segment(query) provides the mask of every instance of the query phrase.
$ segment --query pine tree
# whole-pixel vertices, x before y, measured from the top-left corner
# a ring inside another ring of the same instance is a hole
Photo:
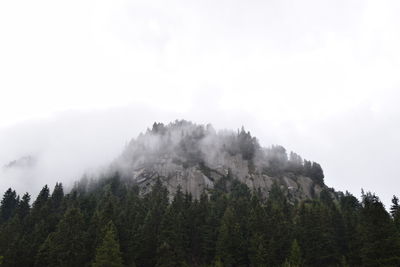
[[[267,244],[265,240],[265,238],[263,234],[258,232],[256,232],[252,234],[250,242],[249,254],[250,264],[255,267],[258,266],[268,266],[267,262],[268,260],[268,255]]]
[[[33,208],[34,210],[38,210],[45,206],[49,198],[50,193],[49,189],[47,185],[45,185],[41,190],[38,195],[34,203],[33,204]]]
[[[396,213],[399,212],[400,208],[399,201],[399,199],[394,195],[392,199],[392,205],[390,211],[390,212],[393,218],[394,216],[395,218]]]
[[[310,174],[310,178],[312,178],[316,183],[320,185],[324,185],[324,174],[322,169],[319,163],[313,162],[311,167]]]
[[[400,266],[400,242],[399,235],[389,215],[380,201],[378,197],[370,193],[362,195],[363,200],[362,203],[363,207],[361,211],[361,217],[359,229],[359,234],[362,242],[361,255],[363,266]]]
[[[163,217],[160,228],[160,245],[158,249],[157,266],[182,266],[186,265],[185,255],[189,245],[187,240],[189,233],[185,232],[185,223],[184,216],[185,206],[183,194],[179,186],[172,203],[167,210]]]
[[[400,235],[400,210],[399,199],[395,196],[393,196],[392,201],[392,205],[390,211],[391,214],[396,228]]]
[[[336,239],[336,226],[334,223],[334,219],[333,214],[329,208],[318,201],[313,201],[309,203],[304,203],[300,206],[299,215],[297,219],[296,230],[296,235],[297,233],[299,243],[303,251],[305,264],[307,266],[333,266],[339,264],[341,259],[340,251],[340,247]]]
[[[287,267],[298,267],[302,266],[302,257],[300,247],[296,239],[292,242],[289,258],[288,256],[288,258],[285,262],[284,266]]]
[[[344,233],[344,240],[345,244],[344,249],[344,253],[346,261],[351,266],[361,266],[360,250],[362,243],[359,238],[358,231],[360,216],[361,205],[356,197],[355,197],[348,192],[346,192],[345,195],[340,198],[340,208],[344,223],[345,230]]]
[[[147,210],[143,223],[140,227],[139,231],[138,242],[140,243],[140,247],[138,249],[138,256],[140,260],[136,265],[143,266],[155,266],[157,259],[154,254],[160,246],[160,232],[162,219],[168,206],[168,193],[167,189],[163,186],[160,180],[157,180],[151,192],[145,199]]]
[[[137,248],[141,245],[138,241],[138,228],[142,221],[144,216],[142,199],[139,195],[139,188],[136,186],[132,186],[134,187],[128,189],[127,197],[123,207],[117,218],[118,224],[119,240],[123,257],[124,262],[129,266],[134,263],[137,256]]]
[[[13,215],[18,204],[17,196],[15,191],[10,188],[4,193],[4,194],[0,207],[0,222],[5,222],[10,219]]]
[[[94,262],[92,263],[92,267],[122,267],[123,265],[122,256],[120,250],[120,246],[116,234],[116,229],[113,223],[110,221],[105,231],[105,234],[102,242],[100,246],[96,249],[96,253]]]
[[[232,207],[228,207],[225,212],[222,218],[221,223],[219,230],[218,238],[216,246],[216,259],[221,261],[226,267],[234,266],[238,266],[240,263],[240,256],[242,251],[240,251],[242,242],[241,238],[240,227],[237,221],[237,218]]]
[[[50,198],[52,206],[53,211],[55,211],[61,206],[64,196],[64,192],[63,188],[62,183],[56,183],[56,184]]]
[[[22,220],[29,214],[30,210],[30,195],[27,193],[25,193],[22,198],[20,202],[18,204],[16,211],[17,216]]]
[[[83,216],[80,210],[76,208],[69,208],[62,219],[57,226],[57,230],[49,235],[40,248],[36,260],[36,266],[57,266],[64,267],[71,266],[81,266],[85,264],[85,258],[86,254],[85,247],[85,233]]]

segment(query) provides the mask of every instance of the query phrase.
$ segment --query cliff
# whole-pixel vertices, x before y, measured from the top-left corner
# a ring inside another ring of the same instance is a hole
[[[176,121],[166,126],[160,123],[155,123],[152,128],[129,143],[122,154],[112,165],[112,171],[118,171],[124,177],[139,185],[143,194],[149,191],[156,180],[160,179],[172,195],[180,185],[183,191],[191,193],[194,198],[199,198],[202,192],[213,190],[216,185],[223,182],[228,191],[232,180],[237,180],[247,185],[250,189],[260,191],[266,198],[272,185],[276,183],[287,195],[290,201],[317,197],[325,186],[323,180],[324,176],[320,164],[304,160],[293,151],[288,155],[285,149],[280,146],[273,146],[269,148],[264,148],[259,145],[258,140],[242,128],[236,132],[226,130],[217,132],[211,125],[199,125],[186,121]]]

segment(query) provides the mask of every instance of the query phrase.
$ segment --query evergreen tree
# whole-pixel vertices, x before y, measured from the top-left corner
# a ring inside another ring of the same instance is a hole
[[[35,210],[39,210],[45,206],[46,205],[49,198],[50,193],[49,189],[47,185],[45,185],[41,190],[38,195],[34,203],[33,204],[33,209]]]
[[[395,196],[389,214],[375,195],[363,194],[362,203],[349,193],[340,193],[324,187],[317,198],[292,204],[278,183],[273,184],[267,198],[261,191],[252,191],[230,173],[216,181],[213,189],[205,190],[198,200],[178,188],[173,198],[159,180],[149,189],[141,191],[132,181],[113,174],[107,175],[94,183],[88,182],[85,188],[65,194],[61,184],[57,183],[51,195],[47,186],[43,188],[30,208],[30,195],[25,193],[20,200],[12,189],[8,189],[1,204],[0,245],[0,255],[4,257],[2,266],[120,266],[185,266],[378,266],[400,266],[400,245],[399,230],[396,223],[399,217],[399,203]],[[304,161],[304,173],[311,170],[313,163]],[[201,139],[202,129],[194,135]],[[289,161],[297,161],[294,153]],[[281,160],[285,162],[283,153]],[[279,171],[289,171],[284,168]]]
[[[226,267],[233,266],[241,266],[242,263],[240,257],[241,253],[240,249],[242,248],[241,244],[242,240],[239,223],[237,222],[237,218],[232,207],[228,207],[225,212],[221,220],[221,225],[219,231],[216,249],[216,260],[220,260]]]
[[[296,239],[292,242],[289,258],[288,256],[288,258],[285,262],[284,266],[287,267],[298,267],[302,266],[302,257],[300,248],[298,243]]]
[[[399,199],[395,196],[393,196],[392,201],[392,205],[390,211],[391,214],[396,228],[400,235],[400,210]]]
[[[95,259],[91,267],[120,267],[124,266],[122,260],[122,256],[120,250],[120,246],[117,238],[115,225],[110,221],[105,231],[105,235],[101,244],[96,250],[96,254]]]
[[[56,226],[58,222],[53,220],[49,220],[51,213],[49,202],[49,189],[46,184],[41,190],[38,195],[32,206],[29,213],[24,220],[24,234],[20,241],[25,245],[23,252],[25,261],[29,263],[24,265],[29,266],[33,266],[34,264],[38,249],[44,242],[48,236],[50,232],[54,231]]]
[[[398,213],[400,209],[399,200],[395,195],[394,195],[392,199],[392,205],[390,211],[390,212],[393,218],[394,216],[395,218],[396,213]]]
[[[334,223],[333,214],[329,208],[318,201],[311,201],[313,202],[300,204],[299,217],[297,218],[296,233],[298,237],[298,240],[304,254],[305,266],[333,266],[339,264],[341,259],[340,251],[340,247],[336,239],[336,226]]]
[[[249,219],[250,239],[249,249],[248,254],[251,266],[267,266],[268,254],[268,244],[266,236],[267,228],[266,213],[264,208],[262,207],[260,199],[255,195],[253,195],[251,203],[251,210]]]
[[[51,202],[53,211],[56,211],[61,206],[64,196],[64,192],[63,188],[62,183],[56,183],[56,184],[53,191],[51,195]]]
[[[57,226],[57,230],[49,235],[40,248],[36,260],[36,266],[58,266],[62,267],[73,266],[80,266],[84,262],[86,254],[85,247],[85,230],[83,216],[79,209],[75,208],[69,208],[66,212],[63,218]]]
[[[319,163],[313,162],[310,171],[310,178],[312,178],[316,183],[320,185],[324,185],[324,174],[322,169]]]
[[[185,233],[184,216],[184,212],[185,208],[184,203],[183,194],[179,186],[177,192],[172,203],[167,210],[163,217],[160,228],[160,245],[158,249],[158,257],[156,266],[182,266],[186,265],[185,257],[187,248],[189,244],[187,240],[189,233]]]
[[[360,250],[362,244],[358,234],[358,230],[359,226],[361,205],[356,197],[347,192],[340,199],[340,207],[343,218],[345,229],[344,238],[345,246],[344,253],[346,262],[347,262],[352,266],[361,266]]]
[[[361,218],[359,228],[359,234],[362,242],[361,255],[363,266],[400,266],[400,244],[399,235],[389,215],[380,201],[378,197],[370,193],[362,195],[363,200],[362,203]]]
[[[25,193],[22,198],[20,202],[18,204],[16,211],[17,216],[22,220],[28,215],[29,215],[30,209],[30,195],[27,193]]]
[[[143,266],[155,266],[158,257],[154,257],[154,254],[160,246],[160,236],[161,222],[166,210],[168,206],[168,193],[167,189],[163,186],[160,180],[157,180],[150,193],[144,201],[147,202],[147,212],[144,221],[139,230],[140,236],[138,237],[140,245],[138,249],[138,254],[139,260],[136,265]]]
[[[5,222],[10,219],[13,215],[18,204],[17,196],[15,191],[10,188],[4,193],[4,194],[0,207],[0,222]]]

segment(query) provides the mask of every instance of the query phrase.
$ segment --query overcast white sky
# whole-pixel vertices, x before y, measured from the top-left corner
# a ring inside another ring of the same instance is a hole
[[[400,1],[339,0],[335,1],[310,0],[230,1],[156,1],[92,0],[49,1],[2,0],[0,4],[0,165],[26,154],[40,155],[42,167],[34,172],[14,174],[0,173],[0,191],[10,186],[35,192],[46,182],[53,184],[55,180],[70,181],[77,179],[83,171],[106,163],[118,154],[125,143],[155,121],[170,122],[178,117],[202,123],[212,122],[217,129],[245,126],[257,136],[263,145],[281,144],[307,158],[321,163],[325,171],[327,184],[341,190],[349,190],[359,197],[361,187],[375,192],[388,204],[393,193],[400,195],[398,163],[400,147],[400,20]]]

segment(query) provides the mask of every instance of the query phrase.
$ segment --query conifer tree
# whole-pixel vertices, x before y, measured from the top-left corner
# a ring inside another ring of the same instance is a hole
[[[392,205],[390,209],[390,214],[391,212],[392,217],[395,217],[396,213],[398,213],[400,209],[399,200],[395,195],[394,195],[392,199]]]
[[[298,267],[302,266],[302,257],[300,247],[296,239],[292,242],[289,258],[288,256],[288,258],[285,262],[284,266],[287,267]]]
[[[62,183],[56,183],[56,184],[53,191],[51,195],[51,202],[53,211],[55,211],[61,206],[64,196],[64,192],[63,188]]]
[[[18,204],[16,211],[17,216],[22,220],[29,214],[30,210],[30,195],[27,193],[25,193],[22,198]]]
[[[390,211],[391,214],[396,228],[399,234],[400,234],[400,210],[399,199],[395,196],[393,196],[392,201],[392,205]]]
[[[85,233],[83,216],[78,208],[69,208],[62,219],[57,226],[57,230],[49,235],[39,250],[39,252],[36,258],[36,266],[58,266],[62,267],[73,266],[81,266],[85,261],[86,252],[85,249]]]
[[[361,266],[360,252],[361,242],[358,233],[361,205],[356,197],[347,192],[340,198],[340,210],[343,218],[345,229],[344,235],[345,249],[344,255],[347,263],[351,266]]]
[[[161,222],[166,210],[168,206],[168,193],[167,189],[163,186],[160,180],[157,180],[152,190],[145,200],[147,203],[147,212],[144,219],[143,223],[139,230],[140,234],[139,238],[140,246],[138,249],[138,256],[141,261],[136,264],[142,266],[155,266],[157,259],[154,254],[160,246],[160,234]]]
[[[13,215],[18,204],[17,196],[15,191],[10,188],[4,193],[4,194],[0,207],[0,222],[5,222],[10,219]]]
[[[361,217],[359,229],[359,234],[362,242],[361,255],[363,266],[400,266],[400,242],[399,235],[389,215],[380,201],[378,197],[371,193],[367,193],[362,196],[363,199],[362,203],[363,207],[361,211]]]
[[[238,258],[241,253],[240,249],[241,247],[241,237],[240,228],[235,215],[234,211],[232,207],[228,207],[225,212],[221,220],[221,225],[219,229],[218,239],[216,246],[216,259],[221,261],[226,267],[239,265],[240,263]]]
[[[249,220],[250,237],[249,252],[249,258],[251,266],[267,266],[268,252],[268,246],[266,238],[266,216],[265,209],[261,206],[261,202],[258,196],[254,195],[251,202],[251,210]]]
[[[184,203],[183,194],[179,186],[177,191],[172,203],[167,210],[163,217],[160,228],[160,245],[158,249],[158,253],[157,266],[181,266],[185,265],[186,260],[185,259],[186,252],[188,245],[189,245],[187,241],[188,237],[188,233],[185,233],[185,226],[184,215],[183,213],[185,209]]]
[[[94,262],[92,263],[92,267],[122,267],[123,265],[122,257],[119,244],[116,233],[116,229],[113,223],[111,221],[107,226],[103,240],[100,246],[96,249],[96,253]]]
[[[33,208],[34,210],[38,210],[45,206],[49,198],[50,193],[49,189],[47,185],[45,185],[41,190],[38,195],[34,203],[33,204]]]

